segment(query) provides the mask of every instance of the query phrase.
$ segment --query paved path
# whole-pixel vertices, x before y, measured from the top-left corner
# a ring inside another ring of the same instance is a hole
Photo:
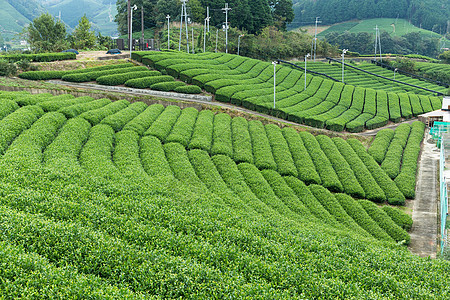
[[[422,257],[427,257],[436,258],[437,249],[438,227],[438,205],[439,201],[438,188],[438,176],[439,152],[435,144],[426,142],[430,137],[426,131],[425,138],[422,149],[423,149],[419,162],[416,192],[416,198],[409,203],[413,210],[412,219],[413,217],[413,226],[410,233],[411,237],[411,241],[409,248],[411,252]]]

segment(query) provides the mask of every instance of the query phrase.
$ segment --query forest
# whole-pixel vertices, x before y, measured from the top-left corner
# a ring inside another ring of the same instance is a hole
[[[187,4],[187,12],[192,21],[202,24],[207,14],[207,7],[209,7],[211,20],[210,24],[219,28],[225,23],[224,9],[226,1],[231,9],[228,13],[229,26],[238,28],[252,34],[261,32],[262,29],[268,26],[275,26],[280,29],[285,29],[287,24],[291,22],[294,18],[294,14],[292,0],[191,0]],[[133,2],[139,7],[135,13],[140,16],[142,7],[144,10],[144,23],[146,28],[153,27],[164,24],[167,15],[170,15],[172,21],[176,21],[180,20],[181,8],[181,2],[178,0],[137,0]],[[118,0],[116,21],[118,24],[119,32],[124,35],[127,31],[127,0]],[[134,26],[140,26],[140,19],[132,21]]]

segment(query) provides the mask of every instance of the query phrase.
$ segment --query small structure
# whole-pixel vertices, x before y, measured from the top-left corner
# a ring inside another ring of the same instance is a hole
[[[434,122],[450,122],[450,97],[448,96],[444,96],[442,104],[441,110],[439,110],[423,114],[419,116],[418,117],[419,121],[423,122],[424,123],[429,127],[433,127]]]

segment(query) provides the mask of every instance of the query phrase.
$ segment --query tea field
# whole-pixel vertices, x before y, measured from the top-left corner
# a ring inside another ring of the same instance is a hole
[[[431,94],[423,95],[390,92],[357,86],[349,85],[307,74],[305,79],[303,72],[283,66],[276,66],[276,97],[274,105],[274,95],[273,80],[274,72],[272,64],[256,60],[229,54],[217,53],[203,53],[194,55],[176,52],[134,52],[134,59],[189,84],[193,84],[215,95],[217,101],[226,102],[245,107],[262,113],[269,114],[301,124],[337,131],[359,132],[368,129],[372,129],[384,126],[389,122],[398,122],[440,108],[442,101],[442,97],[436,97]]]
[[[81,298],[104,299],[210,298],[328,298],[347,299],[374,298],[399,299],[422,298],[448,298],[450,266],[446,261],[425,259],[412,255],[404,245],[409,243],[410,217],[394,206],[379,206],[372,201],[402,204],[404,190],[397,182],[404,170],[412,167],[424,130],[419,123],[400,127],[391,133],[380,132],[368,151],[358,140],[312,134],[219,113],[175,106],[147,105],[141,102],[115,101],[86,97],[35,95],[19,92],[0,92],[0,289],[2,298]],[[383,166],[383,162],[397,158],[401,149],[409,159],[402,162],[397,177]]]

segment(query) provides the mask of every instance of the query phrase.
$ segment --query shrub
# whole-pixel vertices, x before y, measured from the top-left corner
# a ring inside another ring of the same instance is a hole
[[[199,87],[195,85],[188,85],[184,86],[180,86],[174,89],[175,92],[189,94],[198,94],[202,93],[202,89]]]
[[[391,219],[399,226],[405,230],[408,231],[412,228],[413,222],[413,221],[412,217],[398,208],[390,206],[384,205],[382,208]]]
[[[231,126],[231,116],[225,113],[221,113],[216,115],[214,119],[213,140],[213,144],[211,148],[211,155],[216,155],[221,154],[226,155],[233,158],[233,148]]]
[[[165,109],[151,125],[148,130],[143,134],[147,135],[151,135],[155,136],[161,140],[161,141],[165,141],[166,138],[169,134],[181,113],[180,107],[171,105]]]
[[[15,64],[13,63],[11,63],[3,59],[0,59],[0,76],[12,76],[16,75],[17,71],[17,68]]]
[[[119,111],[114,114],[109,115],[100,122],[102,123],[111,126],[115,132],[119,131],[129,122],[136,117],[141,113],[147,108],[146,104],[142,102],[136,102],[131,104],[126,108]]]
[[[119,100],[97,109],[85,112],[79,116],[90,122],[93,126],[98,124],[105,118],[120,111],[121,110],[126,108],[130,103],[126,100]]]
[[[168,142],[177,142],[181,144],[186,147],[187,147],[192,135],[198,114],[198,110],[192,107],[187,108],[183,109],[177,121],[174,125],[169,135],[164,142],[170,143]]]
[[[131,130],[136,131],[139,135],[143,135],[145,132],[152,124],[158,117],[162,112],[164,110],[164,106],[160,104],[155,104],[147,107],[145,111],[140,114],[135,118],[124,126],[124,130]]]
[[[392,139],[394,136],[394,131],[391,129],[383,129],[378,132],[376,136],[368,150],[368,153],[380,164],[383,162],[386,152],[390,144]]]
[[[173,91],[178,87],[182,86],[186,86],[184,82],[176,81],[170,81],[168,82],[161,82],[151,85],[150,89],[160,91],[164,91],[168,92]]]
[[[401,228],[387,215],[385,211],[381,209],[375,204],[369,201],[365,200],[359,200],[359,202],[373,220],[378,223],[379,226],[384,229],[384,231],[390,235],[396,242],[404,241],[406,245],[410,243],[410,237],[408,233]]]
[[[249,122],[249,131],[251,138],[253,153],[254,165],[260,169],[268,169],[277,170],[277,165],[275,162],[270,145],[269,141],[267,137],[264,125],[259,121],[253,120]]]
[[[321,148],[329,160],[339,179],[343,187],[345,193],[357,198],[365,198],[365,193],[363,189],[356,178],[355,175],[344,157],[340,153],[338,149],[331,139],[327,136],[323,135],[316,136],[316,138]]]
[[[145,71],[149,70],[147,68],[142,66],[141,66],[136,67],[122,68],[111,69],[99,71],[95,71],[80,73],[70,73],[62,77],[62,80],[72,82],[84,82],[93,81],[102,76],[109,75],[118,74],[122,74],[132,72]]]
[[[238,163],[242,162],[253,163],[252,141],[250,135],[248,128],[248,122],[245,118],[241,117],[234,117],[231,122],[232,134],[233,152],[234,160]]]
[[[349,196],[345,194],[336,194],[335,196],[336,198],[344,209],[353,219],[360,226],[370,234],[374,237],[381,240],[389,241],[393,241],[393,239],[372,219],[358,201],[353,199]]]
[[[295,165],[288,145],[279,126],[273,124],[269,124],[265,126],[265,127],[268,140],[272,149],[272,153],[275,161],[277,165],[277,171],[282,175],[290,175],[295,177],[299,176]]]
[[[308,184],[321,184],[322,182],[313,162],[310,155],[305,147],[303,142],[301,138],[294,128],[285,127],[282,131],[285,138],[287,142],[294,162],[298,172],[298,178],[304,182]]]
[[[368,154],[364,146],[358,140],[354,139],[350,139],[346,141],[354,150],[370,172],[375,180],[384,192],[386,196],[388,203],[395,205],[403,205],[405,202],[405,197],[397,187],[396,185],[389,177],[373,158],[370,154]]]
[[[209,110],[202,110],[198,115],[195,125],[191,140],[188,146],[191,149],[200,149],[208,152],[209,154],[212,145],[213,131],[214,113]]]
[[[321,149],[319,144],[316,139],[311,133],[307,132],[300,132],[299,134],[303,141],[305,147],[310,155],[312,160],[319,175],[321,179],[323,186],[335,192],[342,192],[343,188],[341,183],[338,178],[330,162],[326,156]]]
[[[125,82],[125,85],[129,87],[135,88],[139,88],[143,89],[145,88],[149,88],[153,85],[160,82],[167,82],[174,81],[174,77],[167,75],[164,75],[160,76],[153,76],[141,78],[131,79]]]
[[[90,102],[84,103],[75,104],[70,106],[59,109],[58,111],[65,115],[68,118],[72,118],[77,116],[83,113],[88,111],[97,109],[109,104],[112,102],[111,100],[106,98],[102,98],[102,99],[95,100]]]
[[[127,80],[133,79],[152,76],[156,76],[161,75],[161,73],[157,71],[143,70],[145,71],[132,72],[121,74],[106,75],[98,77],[96,80],[97,83],[103,85],[113,86],[120,85],[124,84]]]

